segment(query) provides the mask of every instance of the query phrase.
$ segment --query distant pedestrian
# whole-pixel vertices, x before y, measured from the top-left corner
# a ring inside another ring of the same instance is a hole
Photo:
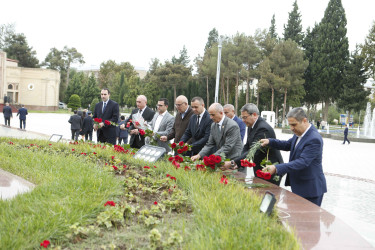
[[[11,106],[10,108],[8,101],[3,108],[4,119],[5,123],[6,126],[10,126],[10,119],[13,117],[12,112]]]
[[[92,113],[93,112],[89,111],[88,110],[87,115],[85,118],[84,117],[82,129],[84,137],[85,137],[85,141],[89,140],[92,141],[93,125],[93,119],[91,115]]]
[[[23,129],[25,129],[26,123],[26,115],[28,115],[28,111],[27,110],[24,106],[23,104],[22,107],[18,110],[17,117],[19,114],[20,124],[20,129],[22,129],[22,123],[23,125]]]
[[[317,128],[319,131],[321,123],[319,119],[318,119],[317,124]]]
[[[350,144],[350,142],[347,137],[348,135],[348,131],[349,123],[344,130],[344,142],[343,143],[344,145],[347,140],[348,144]]]
[[[326,123],[324,120],[321,122],[322,130],[324,130],[325,129]]]
[[[82,128],[82,124],[83,124],[81,116],[77,114],[77,110],[74,110],[74,115],[71,116],[68,122],[71,123],[71,131],[72,135],[71,139],[74,140],[78,141],[78,137],[80,132]]]
[[[128,131],[126,127],[125,120],[125,116],[121,116],[120,119],[121,119],[116,129],[116,133],[118,142],[118,145],[125,144],[129,143],[128,142]],[[120,126],[123,124],[125,124],[125,130],[120,129]]]

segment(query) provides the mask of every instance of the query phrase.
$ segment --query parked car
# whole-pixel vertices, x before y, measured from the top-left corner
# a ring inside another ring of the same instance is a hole
[[[65,103],[61,102],[59,102],[59,109],[67,109],[67,105]]]

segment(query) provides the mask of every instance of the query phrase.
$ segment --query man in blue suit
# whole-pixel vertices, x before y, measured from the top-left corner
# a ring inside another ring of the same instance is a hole
[[[198,154],[202,148],[206,145],[210,135],[211,127],[212,120],[211,120],[208,112],[204,106],[204,100],[200,97],[194,97],[191,101],[191,106],[193,110],[194,114],[190,118],[188,126],[180,141],[189,142],[192,146],[192,150],[187,155],[191,156]]]
[[[227,104],[223,106],[224,110],[224,114],[229,118],[235,121],[238,125],[240,129],[240,130],[241,137],[242,143],[244,138],[246,130],[246,125],[240,118],[235,115],[235,110],[233,105],[231,104]]]
[[[20,124],[20,129],[22,129],[22,123],[23,125],[23,129],[25,129],[26,121],[26,115],[28,115],[28,111],[27,110],[24,106],[23,104],[22,107],[18,110],[17,117],[19,114]]]
[[[267,166],[267,171],[272,174],[276,173],[277,175],[282,176],[287,173],[285,185],[290,185],[293,193],[294,193],[310,201],[319,206],[321,206],[323,196],[327,191],[326,180],[323,172],[322,165],[323,139],[315,127],[308,122],[306,114],[302,108],[294,108],[288,113],[287,117],[290,128],[295,135],[287,141],[282,141],[270,138],[261,140],[263,146],[268,145],[273,148],[286,151],[290,151],[289,162],[276,165]]]
[[[97,138],[98,142],[107,143],[111,144],[116,145],[116,126],[110,125],[105,125],[105,120],[115,123],[117,123],[119,118],[119,105],[115,102],[109,99],[110,95],[109,89],[105,88],[101,90],[101,96],[102,102],[97,103],[95,107],[94,112],[93,118],[101,118],[102,122],[94,125],[94,130],[97,131]]]

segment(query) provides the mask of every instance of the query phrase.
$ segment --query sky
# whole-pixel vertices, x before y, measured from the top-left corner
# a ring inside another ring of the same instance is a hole
[[[185,45],[192,64],[198,54],[203,55],[204,47],[207,41],[209,31],[216,27],[220,35],[234,36],[237,32],[249,35],[254,35],[257,29],[269,29],[272,15],[275,14],[277,32],[281,37],[288,18],[288,13],[292,11],[294,0],[232,0],[228,1],[194,0],[187,1],[175,0],[138,0],[134,1],[122,0],[109,0],[105,1],[91,0],[52,0],[2,0],[0,4],[0,24],[14,23],[16,33],[24,33],[30,46],[37,52],[37,57],[41,63],[52,47],[62,50],[64,46],[73,47],[83,54],[86,63],[79,67],[88,68],[99,68],[100,64],[108,60],[114,60],[118,63],[123,62],[129,62],[138,69],[148,69],[152,58],[157,58],[162,62],[171,59],[174,55],[178,56],[180,51]],[[349,44],[350,51],[354,50],[356,44],[363,43],[374,21],[375,0],[341,0],[346,13]],[[321,21],[329,0],[298,0],[297,2],[302,19],[303,31]]]

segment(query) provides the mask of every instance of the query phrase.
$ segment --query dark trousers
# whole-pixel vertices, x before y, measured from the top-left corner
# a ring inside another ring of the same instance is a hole
[[[23,125],[24,130],[26,125],[26,120],[24,119],[20,119],[20,129],[22,129],[22,123]]]
[[[5,118],[4,116],[5,124],[6,126],[10,126],[10,118]]]
[[[343,143],[344,145],[347,140],[348,144],[350,144],[350,142],[347,137],[347,135],[344,135],[344,141]]]
[[[321,205],[324,194],[323,195],[316,197],[303,197],[306,199],[320,207]]]
[[[129,143],[128,142],[128,137],[119,137],[118,142],[119,145],[123,144],[121,143],[122,141],[124,145],[125,144]]]
[[[98,137],[97,135],[97,141],[103,143],[109,143],[113,145],[116,145],[116,137],[112,137],[108,138],[104,136],[103,132],[100,130],[98,130],[97,133]]]
[[[71,140],[76,140],[77,142],[79,134],[80,130],[81,129],[71,129],[72,135]]]
[[[92,135],[93,131],[87,131],[89,132],[85,132],[85,140],[86,142],[89,138],[90,141],[92,141]]]

